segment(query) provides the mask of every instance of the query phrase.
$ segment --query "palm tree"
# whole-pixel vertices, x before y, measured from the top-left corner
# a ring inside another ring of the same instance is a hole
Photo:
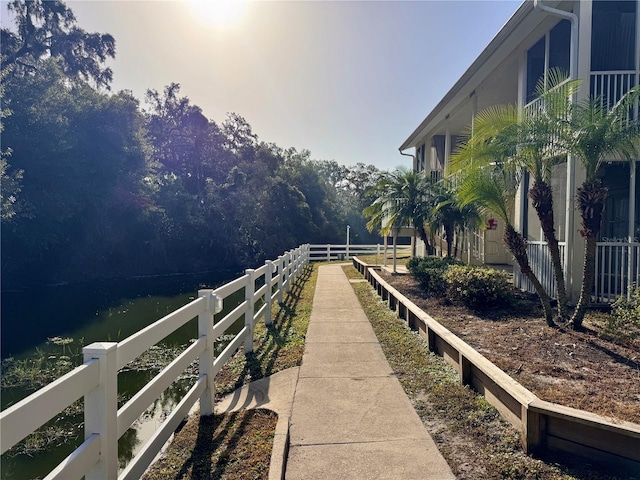
[[[561,321],[568,319],[568,312],[565,279],[558,241],[555,232],[552,189],[550,183],[552,168],[563,157],[564,151],[557,140],[570,110],[571,100],[579,85],[579,81],[567,81],[567,77],[560,70],[552,69],[536,86],[537,100],[534,109],[523,110],[512,105],[496,106],[479,113],[474,120],[472,128],[473,134],[469,140],[467,148],[457,152],[455,161],[460,168],[471,163],[490,164],[497,157],[506,159],[528,172],[532,179],[532,185],[528,193],[540,222],[541,227],[547,242],[553,268],[558,298],[558,316]]]
[[[462,206],[456,197],[456,192],[450,182],[446,179],[432,184],[429,191],[430,195],[430,203],[428,223],[432,229],[437,229],[441,227],[444,229],[444,234],[447,245],[447,257],[457,256],[457,241],[456,244],[456,251],[452,253],[454,239],[456,239],[456,232],[464,231],[465,227],[476,226],[480,223],[480,218],[479,214],[472,203],[464,206]]]
[[[509,168],[505,165],[496,164],[487,166],[476,167],[466,172],[457,190],[457,195],[461,205],[475,204],[481,213],[486,214],[493,212],[499,216],[505,224],[505,230],[503,241],[518,263],[520,270],[531,282],[541,302],[547,325],[554,327],[553,313],[550,303],[550,298],[531,268],[528,258],[526,240],[520,233],[516,231],[511,223],[511,214],[510,207],[513,203],[516,191],[520,181],[519,169]]]
[[[395,171],[385,173],[379,181],[367,192],[367,196],[375,196],[375,200],[363,210],[363,215],[369,218],[366,229],[370,232],[379,227],[381,234],[388,236],[391,232],[394,237],[394,273],[395,271],[395,259],[396,237],[400,228],[404,226],[414,226],[422,240],[429,249],[429,244],[425,224],[428,217],[427,203],[424,201],[427,189],[427,181],[424,175],[399,166]]]
[[[594,283],[597,240],[601,227],[604,209],[609,190],[603,185],[600,174],[603,161],[622,160],[632,163],[638,156],[638,141],[640,137],[636,105],[640,97],[640,87],[634,87],[628,92],[611,108],[603,98],[590,98],[572,105],[568,125],[564,139],[567,150],[579,158],[584,168],[586,176],[584,181],[577,191],[577,206],[581,216],[581,234],[585,240],[584,270],[579,300],[570,322],[574,329],[582,328],[583,319],[590,301]]]

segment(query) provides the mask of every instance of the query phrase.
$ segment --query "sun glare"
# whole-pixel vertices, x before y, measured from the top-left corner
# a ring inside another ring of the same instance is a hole
[[[248,5],[248,0],[187,0],[196,16],[204,22],[217,27],[231,27],[241,19]]]

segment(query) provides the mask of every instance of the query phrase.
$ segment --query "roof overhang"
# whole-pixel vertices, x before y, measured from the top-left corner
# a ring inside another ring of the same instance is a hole
[[[476,87],[504,62],[507,57],[547,18],[548,14],[534,8],[533,0],[525,0],[466,71],[442,99],[399,148],[400,152],[412,147],[416,147],[420,143],[424,136],[445,120],[449,114],[452,106],[473,95]],[[558,0],[547,0],[544,4],[556,8],[563,3],[572,3]]]

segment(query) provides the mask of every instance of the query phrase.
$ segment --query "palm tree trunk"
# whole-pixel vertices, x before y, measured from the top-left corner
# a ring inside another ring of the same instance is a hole
[[[531,282],[541,302],[545,316],[545,320],[548,326],[555,327],[552,310],[550,303],[550,299],[547,293],[542,286],[537,277],[531,268],[528,259],[526,241],[510,224],[507,224],[504,235],[504,241],[507,246],[513,255],[519,266],[521,271]]]
[[[423,225],[416,228],[421,239],[425,245],[425,252],[428,254],[430,250],[430,245],[426,231]]]
[[[596,247],[597,246],[596,237],[590,236],[585,239],[584,271],[579,300],[573,315],[570,321],[571,326],[575,330],[580,330],[588,307],[590,303],[595,277],[595,269]]]
[[[552,190],[549,184],[540,179],[536,179],[529,193],[534,208],[540,221],[541,227],[545,236],[550,254],[553,268],[558,300],[558,317],[560,321],[566,321],[568,318],[566,287],[562,262],[560,254],[558,241],[555,232]]]
[[[452,249],[454,232],[453,224],[449,222],[446,222],[444,226],[445,230],[445,236],[447,247],[447,257],[451,257],[452,253]]]
[[[602,183],[600,179],[586,180],[577,192],[577,204],[582,218],[582,228],[580,233],[585,239],[585,248],[584,267],[581,291],[577,306],[571,319],[570,323],[575,330],[581,329],[585,314],[590,302],[594,283],[597,239],[601,226],[604,209],[609,190]]]
[[[393,238],[393,274],[396,274],[397,272],[397,233],[398,232],[394,231]]]
[[[460,238],[460,232],[458,228],[458,231],[454,233],[455,242],[454,245],[454,252],[453,257],[456,258],[458,253]]]

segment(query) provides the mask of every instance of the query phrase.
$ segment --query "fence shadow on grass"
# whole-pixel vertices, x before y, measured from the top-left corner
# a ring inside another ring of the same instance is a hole
[[[283,301],[274,309],[271,325],[264,327],[264,333],[258,336],[254,343],[254,351],[238,357],[228,364],[219,374],[222,378],[226,378],[225,387],[216,391],[216,395],[222,395],[233,391],[252,381],[269,376],[283,369],[299,365],[301,360],[304,347],[304,337],[306,333],[306,325],[294,325],[297,314],[297,310],[303,291],[313,272],[313,266],[307,265],[303,269],[288,293],[283,297]],[[232,363],[243,362],[242,368],[234,375]]]
[[[304,347],[307,324],[296,325],[297,308],[299,304],[305,287],[312,275],[313,266],[307,264],[279,305],[274,308],[272,324],[265,327],[265,332],[257,338],[254,344],[254,351],[237,357],[236,361],[243,361],[243,366],[230,386],[217,394],[228,393],[252,381],[269,376],[278,371],[288,367],[290,363],[300,364]],[[243,416],[237,424],[237,417],[241,412],[200,417],[197,426],[197,436],[190,456],[182,466],[175,478],[184,478],[191,471],[191,478],[219,478],[224,473],[227,463],[224,458],[235,447],[246,432],[249,416]],[[283,354],[287,349],[294,351],[283,360]],[[220,373],[224,375],[224,369],[233,370],[228,364]],[[214,464],[212,458],[214,454],[218,461]]]

